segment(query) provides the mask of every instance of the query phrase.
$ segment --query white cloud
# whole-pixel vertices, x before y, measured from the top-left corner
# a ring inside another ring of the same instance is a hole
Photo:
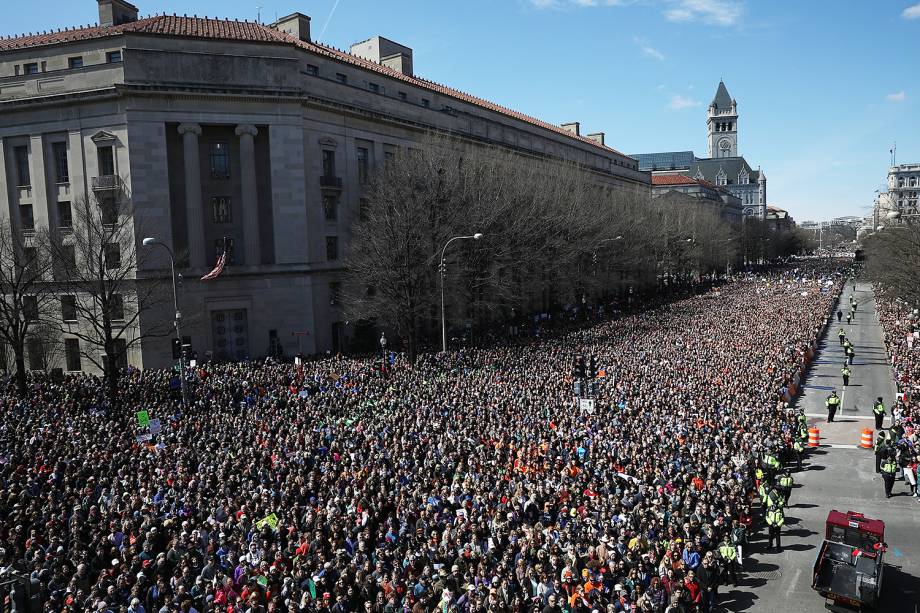
[[[907,96],[904,90],[895,93],[887,94],[886,99],[890,102],[902,102],[906,100]]]
[[[674,110],[680,110],[688,108],[692,108],[701,106],[701,102],[697,100],[678,94],[673,95],[669,104],[670,108]]]
[[[638,37],[634,37],[634,42],[644,54],[657,60],[664,61],[666,58],[664,54],[647,43],[645,40]]]
[[[920,3],[908,7],[903,10],[901,14],[902,18],[910,20],[916,19],[920,19]]]
[[[702,21],[713,25],[728,26],[734,25],[742,15],[742,6],[739,0],[670,0],[670,6],[664,13],[666,19],[673,22],[681,22]]]

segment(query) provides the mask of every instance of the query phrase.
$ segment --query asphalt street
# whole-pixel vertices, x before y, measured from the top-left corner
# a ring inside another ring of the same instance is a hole
[[[920,612],[920,501],[907,495],[908,488],[902,479],[896,482],[892,499],[885,499],[882,480],[874,471],[874,453],[857,447],[862,428],[874,428],[871,412],[872,401],[881,395],[889,407],[894,396],[894,388],[875,311],[874,296],[869,283],[859,283],[854,294],[859,303],[855,321],[850,325],[843,324],[856,349],[851,381],[844,398],[844,411],[838,411],[834,424],[826,424],[825,398],[833,388],[843,392],[840,372],[843,362],[843,352],[838,342],[836,316],[822,341],[797,403],[810,416],[809,425],[821,428],[821,447],[809,451],[804,470],[793,474],[796,482],[786,514],[786,524],[782,532],[783,549],[782,553],[766,552],[765,530],[761,528],[750,547],[751,557],[745,560],[746,577],[738,590],[724,588],[720,603],[722,610],[773,613],[780,611],[825,612],[825,602],[811,587],[813,566],[824,535],[825,521],[829,510],[856,511],[885,521],[887,549],[880,612]],[[847,285],[840,304],[848,305],[853,285]]]

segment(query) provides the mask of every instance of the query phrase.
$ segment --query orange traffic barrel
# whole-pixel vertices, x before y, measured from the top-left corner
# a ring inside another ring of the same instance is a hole
[[[819,447],[819,428],[813,427],[808,429],[808,447]]]
[[[862,430],[861,438],[860,447],[866,449],[871,449],[873,446],[873,429],[866,428]]]

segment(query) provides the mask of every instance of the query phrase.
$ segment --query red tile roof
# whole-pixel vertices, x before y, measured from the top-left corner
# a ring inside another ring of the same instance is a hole
[[[652,185],[683,185],[698,184],[705,183],[684,175],[674,174],[660,175],[653,174],[652,179]]]
[[[306,42],[268,26],[252,22],[181,16],[158,15],[115,26],[88,26],[65,30],[38,33],[0,39],[0,51],[4,51],[109,37],[127,33],[134,33],[201,38],[291,44],[311,52],[382,74],[525,122],[595,147],[604,151],[626,157],[623,153],[582,136],[578,136],[560,127],[466,93],[422,78],[404,75],[400,72],[329,46],[313,42]]]

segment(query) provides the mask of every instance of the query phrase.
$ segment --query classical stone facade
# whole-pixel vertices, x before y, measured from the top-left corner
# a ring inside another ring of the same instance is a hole
[[[137,9],[123,0],[98,0],[100,25],[0,40],[0,164],[6,170],[0,196],[0,215],[9,215],[18,231],[27,223],[57,230],[67,223],[66,204],[93,194],[98,187],[118,182],[121,196],[131,202],[138,249],[144,236],[152,236],[175,250],[184,280],[179,294],[184,333],[202,359],[208,352],[216,359],[254,358],[281,351],[287,355],[345,349],[352,328],[342,315],[338,297],[351,224],[359,217],[369,173],[397,150],[438,133],[505,148],[530,156],[555,158],[581,164],[602,186],[649,188],[650,178],[633,159],[605,145],[603,134],[582,135],[576,123],[558,127],[413,75],[411,49],[378,36],[358,44],[349,54],[311,40],[309,17],[296,13],[271,25],[192,17],[160,16],[137,19]],[[157,367],[171,362],[169,338],[150,338],[127,358],[132,364]],[[230,248],[227,269],[216,281],[200,282],[226,244]],[[168,261],[154,254],[137,276],[168,278]],[[142,314],[138,330],[172,319],[171,300],[168,307]]]

